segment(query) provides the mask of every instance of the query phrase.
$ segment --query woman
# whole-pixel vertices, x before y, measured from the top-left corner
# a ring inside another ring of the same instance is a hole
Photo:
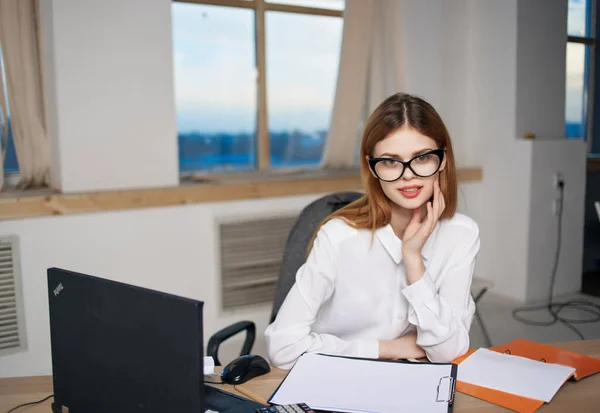
[[[440,117],[433,107],[418,97],[400,93],[387,98],[371,115],[365,128],[361,146],[361,172],[366,184],[366,195],[328,217],[318,231],[306,262],[298,271],[295,282],[279,311],[276,319],[265,331],[269,358],[272,365],[289,370],[303,352],[318,352],[337,355],[386,359],[405,359],[426,357],[433,362],[450,362],[469,349],[469,331],[475,309],[470,290],[475,261],[480,246],[478,226],[472,219],[456,212],[457,192],[455,163],[449,135]]]

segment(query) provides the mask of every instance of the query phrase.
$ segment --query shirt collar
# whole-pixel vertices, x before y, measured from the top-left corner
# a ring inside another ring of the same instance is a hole
[[[375,231],[376,236],[394,261],[398,264],[402,261],[402,241],[397,237],[392,228],[390,223],[385,226],[380,228]],[[433,252],[433,245],[441,223],[438,221],[434,229],[422,249],[422,256],[425,262],[430,258]]]

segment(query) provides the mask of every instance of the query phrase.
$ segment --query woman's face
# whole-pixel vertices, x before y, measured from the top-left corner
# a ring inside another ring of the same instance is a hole
[[[385,138],[376,144],[373,155],[374,158],[383,158],[407,162],[413,159],[411,166],[419,175],[428,175],[437,169],[441,171],[445,166],[445,158],[440,166],[438,157],[433,154],[418,156],[425,153],[438,148],[434,140],[420,133],[414,129],[405,127],[391,133]],[[403,166],[400,162],[386,161],[379,161],[375,168],[378,175],[385,180],[394,180],[390,182],[379,181],[384,192],[391,201],[400,207],[411,210],[417,209],[429,201],[433,193],[433,184],[438,179],[439,173],[435,173],[431,176],[425,177],[418,176],[407,166],[402,173]],[[403,174],[399,179],[394,181],[401,173]]]

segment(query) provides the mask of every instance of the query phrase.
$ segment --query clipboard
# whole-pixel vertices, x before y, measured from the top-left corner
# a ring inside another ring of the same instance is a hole
[[[316,353],[304,353],[298,360],[268,400],[269,403],[282,405],[303,402],[313,409],[345,413],[396,413],[400,411],[417,411],[425,413],[451,413],[453,409],[458,365],[450,363],[419,363],[397,360],[382,360],[331,355]]]
[[[527,358],[542,362],[559,364],[575,368],[572,378],[576,380],[600,372],[600,359],[590,357],[551,346],[521,339],[519,339],[506,344],[489,348],[489,350]],[[543,405],[544,401],[533,399],[458,381],[456,382],[456,390],[461,392],[517,412],[533,413]],[[453,362],[459,364],[477,350],[473,349]]]

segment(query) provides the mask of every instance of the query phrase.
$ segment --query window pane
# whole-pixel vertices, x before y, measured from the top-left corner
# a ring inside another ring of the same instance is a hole
[[[591,15],[591,0],[569,0],[568,5],[568,35],[573,36],[590,37]]]
[[[278,12],[267,12],[266,20],[267,95],[272,166],[317,165],[320,161],[329,124],[336,86],[343,22],[342,18]]]
[[[6,119],[4,119],[0,108],[0,148],[3,149],[4,141],[2,141],[6,129],[8,132],[8,143],[6,149],[6,155],[4,163],[4,173],[18,173],[19,169],[16,156],[16,152],[12,135],[12,131],[10,119],[10,109],[8,105],[8,98],[5,102],[5,106],[9,112],[5,114]],[[7,84],[5,73],[5,69],[2,55],[2,51],[0,48],[0,88],[7,90],[6,86]]]
[[[267,2],[272,3],[292,5],[299,6],[312,7],[328,9],[339,10],[344,10],[345,4],[345,0],[267,0]]]
[[[585,138],[586,122],[588,78],[589,47],[582,44],[574,43],[567,43],[566,83],[566,136],[570,138]]]
[[[180,171],[187,172],[205,170],[245,170],[255,168],[256,106],[256,81],[254,33],[254,10],[196,4],[172,3],[175,85]]]
[[[4,168],[5,173],[18,173],[19,169],[14,142],[12,135],[12,131],[10,119],[7,126],[8,128],[8,145],[7,147]]]

